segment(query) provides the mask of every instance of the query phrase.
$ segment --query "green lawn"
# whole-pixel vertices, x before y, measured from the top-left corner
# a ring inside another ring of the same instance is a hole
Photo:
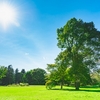
[[[81,88],[80,91],[75,91],[74,88],[68,87],[64,87],[64,89],[63,90],[59,90],[60,87],[55,87],[54,90],[48,90],[44,87],[46,86],[33,86],[19,87],[21,86],[17,87],[5,87],[1,86],[0,89],[0,100],[100,100],[100,88]]]

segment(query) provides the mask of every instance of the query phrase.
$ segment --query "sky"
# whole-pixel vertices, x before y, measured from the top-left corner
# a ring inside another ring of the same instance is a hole
[[[30,70],[35,68],[39,68],[46,69],[47,65],[55,62],[55,59],[60,52],[61,51],[57,46],[57,31],[56,33],[57,28],[63,27],[67,22],[69,20],[74,17],[78,19],[81,19],[86,22],[90,22],[93,21],[97,29],[100,30],[100,1],[98,0],[0,0],[0,8],[3,5],[9,6],[6,10],[1,10],[0,15],[0,64],[1,66],[5,66],[12,65],[14,69],[18,68],[20,71],[21,69]],[[11,11],[7,11],[10,6],[11,10]],[[12,11],[13,12],[12,17],[10,13]],[[6,13],[3,12],[5,11]]]

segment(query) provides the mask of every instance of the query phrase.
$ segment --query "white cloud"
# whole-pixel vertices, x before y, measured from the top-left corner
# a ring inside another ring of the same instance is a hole
[[[26,52],[25,55],[28,56],[30,54]]]

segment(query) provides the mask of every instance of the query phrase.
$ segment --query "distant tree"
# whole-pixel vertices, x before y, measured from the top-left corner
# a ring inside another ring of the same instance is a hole
[[[25,69],[22,69],[21,72],[22,73],[24,74],[25,73]]]
[[[28,85],[33,85],[33,80],[32,79],[33,75],[32,74],[32,70],[29,70],[31,71],[27,71],[25,74],[25,77],[26,83],[30,84]]]
[[[45,77],[46,71],[40,68],[35,68],[37,69],[33,69],[32,76],[33,74],[33,84],[38,85],[44,85],[45,83]]]
[[[26,82],[30,84],[31,85],[41,85],[45,84],[45,75],[46,71],[42,69],[38,68],[31,70],[26,72],[25,76],[26,80]]]
[[[64,50],[66,50],[69,55],[70,55],[69,59],[71,75],[72,78],[75,83],[75,87],[78,91],[80,84],[80,82],[86,82],[88,80],[87,77],[89,78],[90,76],[90,69],[91,69],[96,66],[96,62],[99,60],[100,56],[100,31],[97,30],[94,26],[93,22],[88,22],[90,23],[84,22],[81,20],[80,19],[78,20],[75,18],[70,19],[68,22],[67,22],[65,26],[59,29],[57,29],[57,33],[58,37],[57,36],[58,42],[58,44],[57,44],[59,48],[61,48],[62,52]],[[68,56],[66,53],[66,57]]]
[[[14,70],[11,64],[10,66],[9,64],[7,72],[7,76],[8,84],[10,84],[14,83]]]
[[[21,75],[18,69],[18,67],[15,71],[15,83],[18,84],[21,82]]]
[[[6,77],[7,69],[5,66],[0,66],[0,85],[3,85],[3,79]]]
[[[21,73],[21,82],[24,83],[26,79],[25,78],[25,72],[26,74],[25,69],[22,69],[20,75]]]
[[[1,79],[6,76],[7,68],[4,66],[0,66],[0,79]]]
[[[3,85],[7,85],[15,83],[14,82],[14,70],[12,66],[13,65],[9,65],[7,68],[7,72],[5,77],[4,77],[2,81],[3,81]]]

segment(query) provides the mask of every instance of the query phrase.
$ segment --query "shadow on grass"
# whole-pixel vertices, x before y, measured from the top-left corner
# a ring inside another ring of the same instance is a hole
[[[80,88],[79,90],[73,89],[69,89],[65,88],[67,89],[61,89],[55,88],[50,90],[55,90],[68,91],[77,91],[82,92],[80,91],[91,92],[100,92],[100,88],[98,89],[99,88],[95,89],[96,88],[92,89],[94,88],[90,89],[92,88],[87,89],[86,87],[86,89]]]

